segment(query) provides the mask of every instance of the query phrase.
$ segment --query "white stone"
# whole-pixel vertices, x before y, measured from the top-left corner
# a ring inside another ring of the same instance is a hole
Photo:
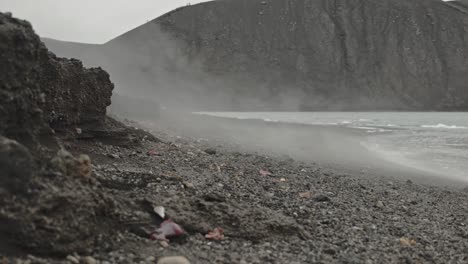
[[[190,264],[190,262],[185,257],[179,256],[173,256],[169,257],[163,257],[158,260],[157,264]]]

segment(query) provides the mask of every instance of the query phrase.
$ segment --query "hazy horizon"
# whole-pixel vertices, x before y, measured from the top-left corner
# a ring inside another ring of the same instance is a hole
[[[138,3],[122,0],[107,0],[95,1],[89,0],[79,1],[49,0],[0,0],[1,12],[12,12],[15,17],[27,20],[32,23],[35,30],[40,36],[60,40],[76,42],[102,44],[126,32],[179,7],[189,4],[194,4],[206,1],[168,0],[139,0]]]

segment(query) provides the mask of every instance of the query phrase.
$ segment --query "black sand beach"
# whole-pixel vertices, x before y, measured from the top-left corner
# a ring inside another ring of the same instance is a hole
[[[19,258],[38,263],[52,263],[97,261],[101,263],[153,263],[162,256],[184,256],[192,263],[464,263],[468,261],[466,251],[468,247],[468,193],[458,188],[422,182],[407,175],[372,175],[372,170],[359,174],[352,174],[352,170],[324,166],[274,153],[266,156],[267,150],[243,150],[237,145],[213,136],[201,138],[170,134],[161,129],[152,132],[164,142],[144,142],[141,147],[124,147],[83,140],[67,142],[74,154],[88,153],[93,161],[93,176],[99,190],[112,196],[120,206],[115,209],[121,220],[119,225],[111,226],[117,236],[116,240],[106,241],[104,237],[99,246],[64,258],[32,257]],[[145,204],[164,206],[168,215],[188,232],[185,236],[172,239],[168,244],[149,240],[146,230],[157,229],[150,210],[145,209]],[[225,238],[220,241],[208,240],[203,236],[216,227],[224,229]],[[254,124],[257,132],[273,129],[271,124],[265,124],[255,121],[246,121]],[[269,171],[271,175],[261,175],[260,170]]]

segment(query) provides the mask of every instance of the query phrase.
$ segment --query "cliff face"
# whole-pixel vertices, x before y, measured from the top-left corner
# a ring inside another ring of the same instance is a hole
[[[9,14],[0,13],[0,219],[0,252],[16,253],[21,252],[61,255],[76,251],[82,251],[94,246],[96,236],[108,232],[108,225],[112,221],[109,213],[101,213],[113,207],[112,200],[102,193],[96,192],[91,176],[91,159],[84,154],[76,158],[62,148],[56,155],[60,141],[52,129],[62,131],[61,135],[70,136],[76,135],[75,128],[86,126],[103,126],[105,121],[105,111],[110,102],[113,86],[107,73],[100,69],[85,69],[79,61],[58,58],[47,50],[28,22],[14,18]],[[104,217],[100,219],[95,218],[100,214]]]
[[[16,19],[0,13],[0,114],[0,134],[16,140],[28,140],[33,141],[41,133],[46,133],[49,127],[54,129],[79,127],[91,123],[97,124],[104,122],[106,108],[110,103],[113,87],[108,74],[100,68],[87,69],[83,67],[81,61],[58,58],[48,51],[27,21]]]
[[[92,51],[79,52],[78,56],[89,57],[84,60],[95,64],[114,65],[110,69],[113,75],[125,80],[117,82],[122,89],[145,90],[157,90],[162,97],[171,97],[170,90],[176,94],[189,94],[192,101],[197,101],[201,94],[209,99],[198,105],[208,106],[222,101],[221,106],[240,111],[248,108],[332,110],[371,110],[375,109],[410,110],[468,110],[468,34],[468,17],[464,3],[453,3],[434,0],[386,0],[382,1],[354,0],[227,0],[209,2],[178,9],[121,36]],[[163,84],[160,79],[169,80]]]
[[[39,107],[45,102],[41,98],[42,92],[37,82],[40,78],[40,74],[39,61],[43,60],[47,58],[47,54],[38,37],[32,33],[31,26],[27,22],[11,18],[9,15],[0,14],[0,103],[0,134],[17,139],[23,138],[30,138],[41,130],[45,125],[42,119],[42,111]]]

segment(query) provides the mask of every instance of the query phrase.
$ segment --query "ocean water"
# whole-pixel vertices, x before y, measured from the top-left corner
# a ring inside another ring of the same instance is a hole
[[[363,147],[389,161],[418,169],[437,173],[445,176],[468,181],[468,113],[460,112],[216,112],[204,113],[205,114],[222,117],[241,119],[258,119],[270,122],[276,122],[295,123],[312,125],[339,126],[362,133],[360,142]]]

